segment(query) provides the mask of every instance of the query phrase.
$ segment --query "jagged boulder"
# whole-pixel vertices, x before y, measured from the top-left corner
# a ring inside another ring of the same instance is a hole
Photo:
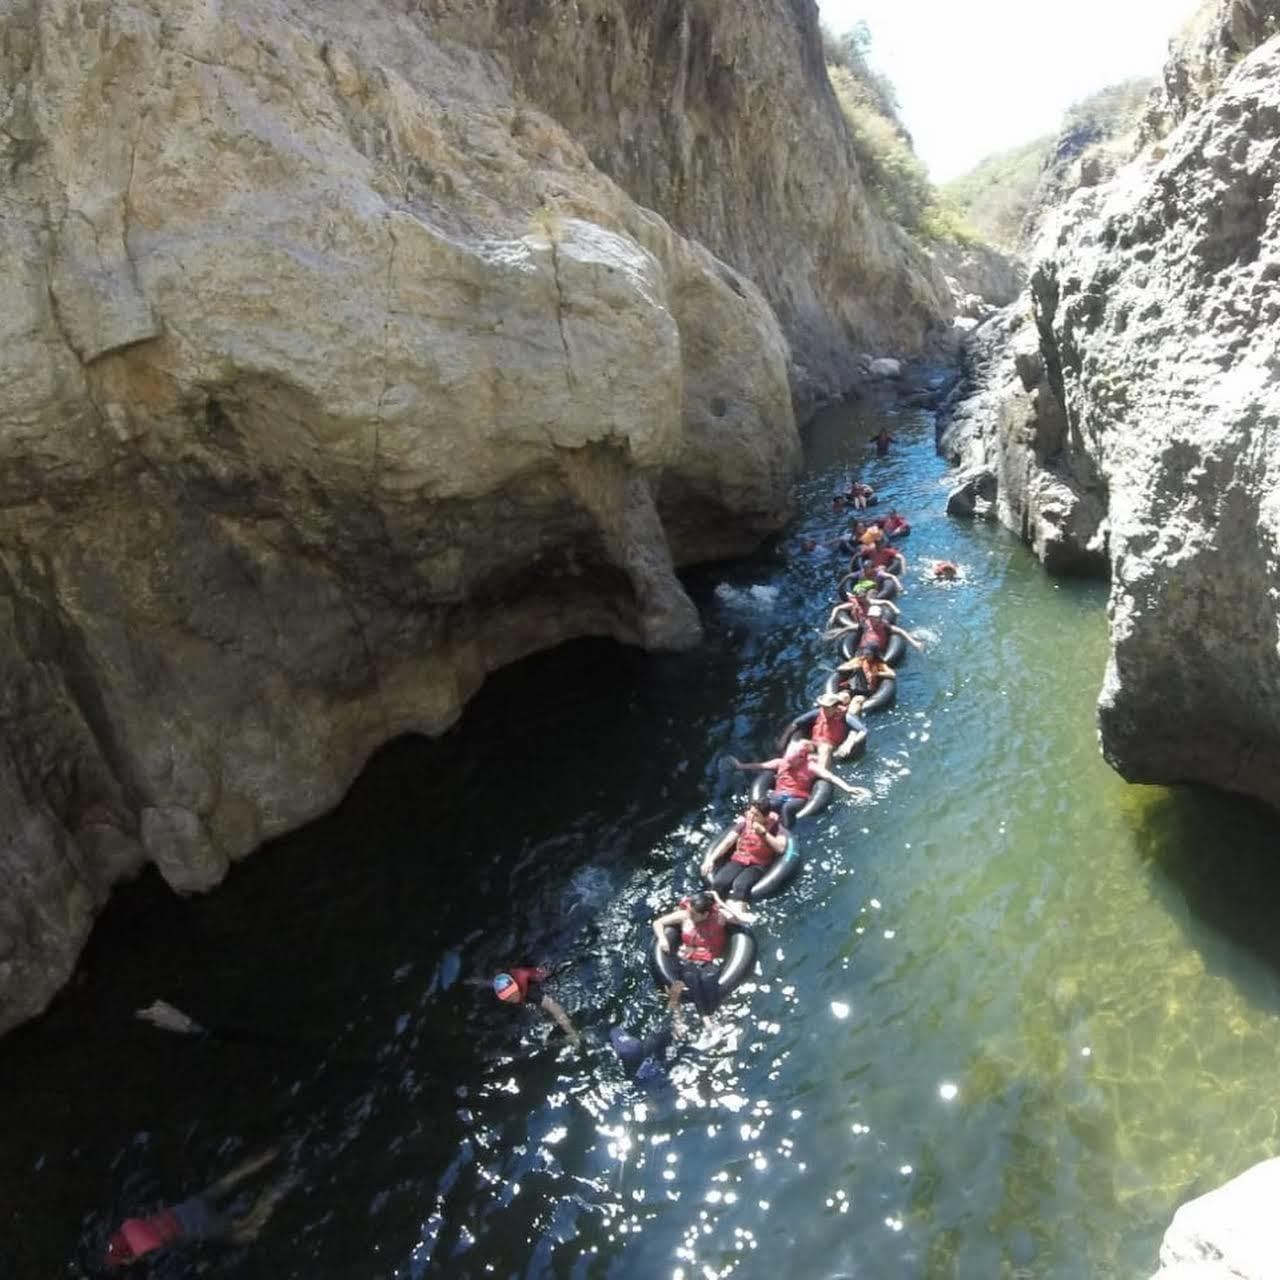
[[[29,0],[0,10],[0,158],[6,174],[0,246],[0,1029],[38,1010],[65,977],[112,882],[151,861],[177,890],[205,889],[261,842],[333,806],[374,747],[405,731],[440,732],[492,668],[575,635],[606,635],[659,649],[696,642],[698,617],[675,576],[674,563],[744,552],[785,518],[800,451],[788,392],[788,346],[761,292],[737,271],[633,202],[561,127],[520,100],[490,53],[442,38],[417,11],[336,0]]]
[[[1280,1232],[1274,1207],[1280,1194],[1280,1159],[1271,1159],[1253,1167],[1226,1184],[1181,1206],[1164,1236],[1160,1253],[1161,1268],[1151,1280],[1270,1280],[1277,1275],[1277,1261],[1280,1257]]]
[[[1110,566],[1112,653],[1099,706],[1104,753],[1124,776],[1139,781],[1201,780],[1280,804],[1280,508],[1280,213],[1280,39],[1272,39],[1240,64],[1220,92],[1165,140],[1103,187],[1076,193],[1046,232],[1031,279],[1032,324],[1012,313],[974,349],[981,395],[958,411],[943,437],[943,448],[969,467],[985,467],[999,477],[998,514],[1055,567]]]

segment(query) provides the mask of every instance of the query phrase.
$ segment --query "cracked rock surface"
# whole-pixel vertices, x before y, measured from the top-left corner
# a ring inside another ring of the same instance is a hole
[[[961,405],[941,436],[942,449],[966,467],[965,483],[998,487],[992,509],[1052,566],[1067,571],[1109,569],[1112,650],[1099,707],[1103,752],[1126,779],[1154,782],[1201,781],[1280,804],[1280,359],[1280,37],[1260,46],[1166,139],[1103,186],[1075,194],[1040,241],[1028,300],[989,323],[970,348],[978,396]]]
[[[604,635],[658,649],[696,642],[698,616],[674,574],[675,564],[745,552],[784,520],[799,457],[784,336],[762,293],[745,276],[630,198],[559,124],[516,95],[509,67],[484,49],[439,34],[419,10],[334,0],[14,0],[0,15],[0,660],[0,1030],[38,1011],[67,975],[111,883],[152,862],[177,891],[205,890],[258,844],[331,808],[376,746],[405,731],[441,732],[492,668],[573,636]]]

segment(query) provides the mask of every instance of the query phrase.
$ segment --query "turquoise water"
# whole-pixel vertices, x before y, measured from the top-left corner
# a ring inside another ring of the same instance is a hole
[[[884,405],[831,411],[812,428],[798,522],[778,546],[747,563],[694,576],[708,641],[695,655],[651,659],[602,643],[575,644],[495,676],[449,739],[397,743],[374,762],[337,815],[256,856],[214,898],[176,903],[149,877],[116,896],[88,952],[80,981],[42,1022],[0,1043],[0,1087],[7,1102],[0,1188],[25,1276],[79,1275],[118,1215],[193,1191],[250,1148],[280,1141],[295,1185],[255,1248],[208,1255],[209,1275],[251,1277],[530,1276],[755,1277],[785,1268],[795,1277],[1146,1277],[1175,1205],[1277,1151],[1272,1081],[1280,1040],[1274,817],[1226,796],[1125,786],[1100,760],[1092,715],[1106,654],[1104,586],[1051,580],[1004,530],[947,521],[930,417]],[[761,973],[725,1009],[732,1032],[710,1051],[684,1053],[667,1090],[637,1094],[597,1043],[611,1025],[659,1026],[659,1002],[643,961],[648,919],[690,885],[702,841],[731,815],[743,788],[721,757],[759,757],[784,720],[820,689],[829,652],[816,636],[835,562],[795,555],[799,533],[834,531],[828,495],[854,462],[914,521],[904,622],[928,643],[903,666],[898,707],[873,719],[868,757],[845,775],[874,789],[871,803],[840,802],[804,834],[809,864],[795,889],[760,909]],[[544,1020],[502,1009],[476,981],[518,958],[566,964],[553,989],[597,1041],[575,1053]],[[158,996],[240,1035],[193,1045],[131,1022],[128,1011]],[[921,555],[960,561],[965,580],[939,587],[918,572]],[[889,459],[868,461],[865,440],[886,416],[901,443]]]

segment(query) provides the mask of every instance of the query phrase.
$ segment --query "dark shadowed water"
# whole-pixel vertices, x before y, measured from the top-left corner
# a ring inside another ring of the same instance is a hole
[[[748,563],[694,578],[708,641],[687,657],[645,657],[605,643],[577,643],[495,675],[447,739],[393,743],[371,764],[337,814],[255,856],[213,897],[178,903],[151,874],[118,893],[99,924],[76,982],[42,1021],[0,1042],[0,1274],[34,1278],[83,1276],[118,1218],[191,1193],[251,1151],[277,1142],[290,1189],[256,1247],[200,1257],[208,1276],[266,1280],[408,1277],[831,1277],[1145,1277],[1174,1205],[1277,1151],[1274,1075],[1280,1041],[1274,818],[1228,797],[1124,786],[1099,760],[1092,713],[1106,652],[1102,586],[1052,581],[1006,532],[946,521],[929,417],[883,406],[831,411],[811,430],[801,518],[783,543]],[[760,755],[789,713],[819,690],[826,653],[816,636],[834,561],[788,557],[800,531],[833,531],[829,494],[886,415],[901,445],[865,473],[915,521],[904,619],[930,646],[904,666],[898,708],[874,719],[867,760],[847,772],[875,789],[869,804],[841,803],[804,834],[809,863],[798,886],[760,911],[760,973],[727,1007],[733,1032],[711,1050],[684,1054],[668,1088],[637,1094],[599,1044],[575,1053],[545,1019],[501,1007],[475,980],[520,959],[567,966],[552,989],[597,1038],[616,1022],[656,1028],[660,1005],[644,962],[648,919],[691,885],[698,852],[743,792],[721,757]],[[159,996],[226,1033],[217,1043],[167,1036],[130,1017]],[[922,554],[959,560],[966,580],[944,588],[924,582],[913,561]]]

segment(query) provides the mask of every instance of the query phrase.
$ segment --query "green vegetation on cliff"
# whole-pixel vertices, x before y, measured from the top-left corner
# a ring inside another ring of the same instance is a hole
[[[885,215],[922,240],[972,244],[982,239],[954,203],[941,197],[913,146],[912,139],[901,118],[899,101],[893,83],[870,64],[871,33],[864,21],[840,36],[824,27],[823,40],[829,78],[849,130],[850,140],[869,191]]]
[[[1069,107],[1058,132],[983,159],[973,170],[941,187],[941,199],[990,243],[1015,252],[1032,240],[1046,211],[1065,200],[1074,190],[1106,179],[1137,151],[1137,132],[1148,106],[1153,81],[1139,77],[1104,88]]]
[[[985,158],[970,172],[940,187],[941,195],[985,238],[998,246],[1014,252],[1020,247],[1023,225],[1040,182],[1042,172],[1055,143],[1054,136],[1043,136],[1014,149],[997,153]]]

